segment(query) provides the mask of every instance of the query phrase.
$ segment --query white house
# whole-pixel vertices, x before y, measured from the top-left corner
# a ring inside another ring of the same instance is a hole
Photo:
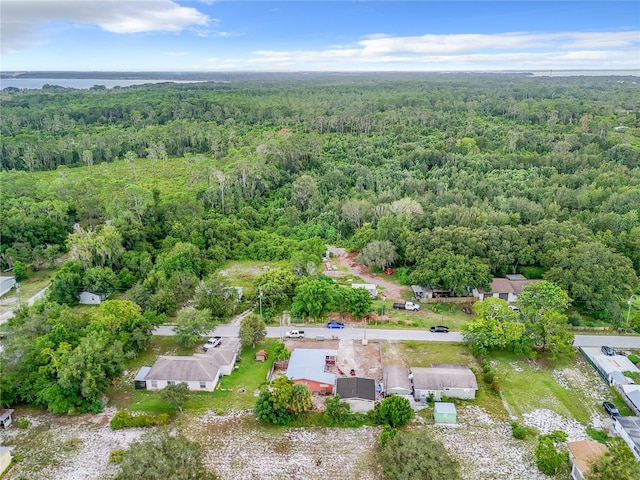
[[[13,288],[16,286],[16,280],[14,276],[0,276],[0,296],[2,296],[8,292]]]
[[[169,385],[181,383],[186,383],[189,389],[193,391],[214,391],[221,373],[219,364],[216,358],[207,354],[195,354],[191,356],[159,356],[144,379],[148,390],[158,390],[163,389]]]
[[[0,449],[0,477],[4,471],[8,468],[12,461],[11,448],[2,446]]]
[[[434,364],[431,368],[419,367],[411,367],[411,373],[414,392],[414,397],[417,402],[425,402],[432,394],[434,401],[440,401],[444,395],[450,398],[467,399],[475,399],[475,395],[478,387],[475,375],[466,365],[448,364]]]
[[[506,275],[506,278],[493,278],[491,284],[489,291],[474,289],[472,292],[473,296],[482,300],[489,297],[494,297],[503,299],[510,303],[517,302],[517,297],[522,291],[524,287],[540,280],[530,280],[519,274],[514,274],[512,275]]]
[[[375,284],[351,284],[351,287],[355,289],[356,288],[361,288],[365,289],[370,293],[371,297],[375,299],[378,296],[377,287]]]
[[[237,356],[237,351],[232,348],[218,347],[220,348],[211,348],[204,354],[214,360],[213,361],[219,365],[221,375],[230,375],[233,370]]]
[[[89,305],[100,305],[109,295],[102,293],[96,293],[85,291],[80,293],[79,303]]]

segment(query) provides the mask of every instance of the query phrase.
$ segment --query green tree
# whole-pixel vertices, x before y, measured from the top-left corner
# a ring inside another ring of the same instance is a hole
[[[327,314],[335,305],[338,296],[337,287],[330,279],[322,279],[311,280],[301,284],[296,289],[296,295],[293,301],[291,310],[293,315],[297,317],[310,317],[318,319]]]
[[[272,380],[268,389],[263,390],[259,396],[254,408],[254,412],[258,420],[281,425],[289,423],[292,419],[304,414],[312,408],[311,393],[306,385],[300,384],[294,385],[292,380],[283,375],[279,375]]]
[[[348,403],[341,401],[341,395],[337,394],[332,397],[325,400],[325,410],[323,415],[327,420],[327,425],[341,425],[350,415],[350,406]]]
[[[214,324],[211,320],[211,313],[206,309],[198,310],[191,308],[186,308],[179,311],[176,320],[176,325],[175,329],[176,339],[185,347],[190,348],[196,345],[207,332],[213,328]]]
[[[526,337],[532,346],[547,352],[552,360],[563,357],[569,357],[572,353],[573,336],[568,322],[568,318],[564,312],[569,305],[569,297],[563,289],[554,283],[546,281],[540,281],[525,286],[522,293],[517,297],[522,318],[526,326]]]
[[[640,462],[636,461],[633,453],[623,439],[619,438],[613,438],[610,442],[608,451],[601,456],[593,460],[590,465],[587,480],[635,480],[640,478]]]
[[[411,283],[426,286],[440,287],[446,290],[450,290],[459,296],[466,295],[468,288],[487,289],[491,278],[489,267],[476,258],[469,258],[463,255],[457,255],[442,249],[437,249],[428,253],[425,257],[420,259],[415,269],[409,276]]]
[[[178,242],[172,247],[170,251],[160,254],[157,259],[155,268],[166,273],[168,277],[175,272],[187,272],[199,277],[203,271],[203,259],[199,248],[194,244],[186,242]]]
[[[292,391],[289,405],[289,409],[294,417],[298,417],[306,413],[312,409],[312,401],[311,392],[307,386],[303,384],[295,384]]]
[[[567,290],[568,294],[579,306],[592,311],[605,311],[607,303],[611,301],[620,303],[627,299],[634,291],[638,284],[638,278],[629,259],[612,251],[599,242],[579,243],[573,248],[556,251],[554,265],[545,273],[544,278],[557,284]]]
[[[266,336],[266,325],[259,315],[251,314],[242,319],[240,326],[239,335],[242,345],[247,346],[251,346],[251,348],[255,348],[257,344],[261,343]]]
[[[208,309],[211,315],[212,320],[220,320],[229,318],[233,313],[237,304],[238,296],[237,291],[229,286],[219,274],[210,275],[198,285],[195,292],[196,308],[201,309]]]
[[[392,480],[412,480],[416,479],[439,480],[460,480],[459,467],[456,461],[452,460],[442,444],[432,438],[426,430],[422,429],[418,431],[408,432],[399,431],[387,441],[380,458],[380,462],[385,479]]]
[[[116,480],[129,480],[133,479],[146,480],[170,479],[181,480],[215,480],[214,476],[208,472],[202,462],[200,448],[197,443],[189,441],[185,437],[171,433],[164,429],[146,435],[138,442],[134,442],[124,454],[120,464],[121,472],[116,476]]]
[[[85,270],[83,277],[84,288],[89,292],[105,294],[109,295],[114,292],[118,283],[118,278],[111,268],[107,267],[93,267]]]
[[[379,423],[389,425],[392,427],[397,428],[405,425],[413,418],[414,412],[409,401],[405,398],[396,395],[392,395],[384,399],[381,403],[377,404],[375,409],[378,420]]]
[[[24,263],[19,260],[14,261],[13,269],[13,273],[17,282],[19,282],[25,279],[27,275],[27,271],[25,266]]]
[[[475,354],[485,353],[495,348],[517,350],[522,343],[525,330],[525,324],[520,322],[518,314],[511,309],[505,300],[491,297],[480,302],[476,302],[473,307],[476,317],[465,325],[462,330],[463,338],[472,348]]]
[[[168,385],[160,392],[160,396],[162,400],[178,410],[182,413],[184,404],[188,397],[189,391],[187,383],[183,382],[176,384],[172,385]]]
[[[79,304],[79,296],[82,289],[82,276],[80,266],[75,262],[67,262],[57,273],[48,290],[48,297],[51,301],[72,306]]]
[[[387,240],[376,240],[367,244],[356,258],[357,262],[362,263],[370,267],[382,269],[393,265],[399,258],[394,244]]]
[[[368,290],[361,288],[352,288],[343,290],[344,301],[347,312],[357,319],[361,319],[365,316],[370,314],[373,306],[373,300]]]
[[[262,301],[273,309],[279,306],[284,306],[295,294],[295,290],[301,279],[288,269],[284,268],[279,268],[275,269],[270,269],[263,272],[254,279],[253,284],[258,295],[261,289],[263,297]]]

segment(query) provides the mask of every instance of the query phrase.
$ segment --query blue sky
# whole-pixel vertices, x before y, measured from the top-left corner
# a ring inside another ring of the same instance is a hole
[[[550,1],[372,1],[300,1],[120,0],[3,0],[0,4],[1,70],[168,71],[389,71],[628,69],[640,69],[640,4],[636,1]]]

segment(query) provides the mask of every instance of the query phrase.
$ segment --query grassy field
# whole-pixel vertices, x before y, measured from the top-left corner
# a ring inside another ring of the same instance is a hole
[[[253,283],[254,279],[264,271],[263,267],[267,266],[271,268],[277,268],[290,265],[288,261],[275,262],[255,261],[246,260],[244,261],[229,261],[222,266],[220,273],[226,277],[229,285],[235,286],[239,286],[243,288],[243,296],[245,299],[255,296],[256,289]]]
[[[383,304],[385,314],[388,319],[377,322],[370,322],[371,328],[380,328],[393,329],[397,328],[408,329],[426,329],[436,325],[445,325],[454,330],[459,331],[472,317],[462,312],[462,305],[452,304],[421,304],[421,311],[393,310],[391,302],[387,301],[375,300],[373,311],[379,312]]]
[[[266,381],[266,376],[271,366],[272,360],[263,363],[255,362],[255,351],[265,349],[269,354],[268,358],[272,359],[274,348],[277,343],[277,339],[267,339],[264,344],[252,349],[244,347],[237,364],[237,369],[231,375],[223,377],[219,382],[219,389],[213,392],[191,392],[184,408],[193,413],[197,413],[209,409],[224,411],[231,409],[244,409],[253,407],[255,400],[254,392]],[[109,388],[106,394],[109,399],[109,405],[132,411],[142,411],[152,413],[175,413],[173,408],[161,400],[159,392],[133,389],[133,379],[141,366],[152,366],[158,355],[190,355],[199,351],[200,345],[189,349],[180,346],[174,337],[155,336],[149,348],[141,355],[127,364],[127,371],[125,375]]]

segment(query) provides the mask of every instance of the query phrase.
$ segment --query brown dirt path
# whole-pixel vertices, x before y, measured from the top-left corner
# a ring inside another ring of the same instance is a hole
[[[360,277],[368,283],[372,283],[383,289],[388,299],[393,300],[403,300],[402,292],[411,292],[410,288],[406,286],[401,286],[382,277],[372,273],[369,267],[355,262],[355,254],[347,253],[344,248],[331,246],[327,249],[332,253],[333,257],[331,263],[346,267],[349,273]],[[329,276],[337,276],[346,274],[342,271],[325,271],[324,273]]]

